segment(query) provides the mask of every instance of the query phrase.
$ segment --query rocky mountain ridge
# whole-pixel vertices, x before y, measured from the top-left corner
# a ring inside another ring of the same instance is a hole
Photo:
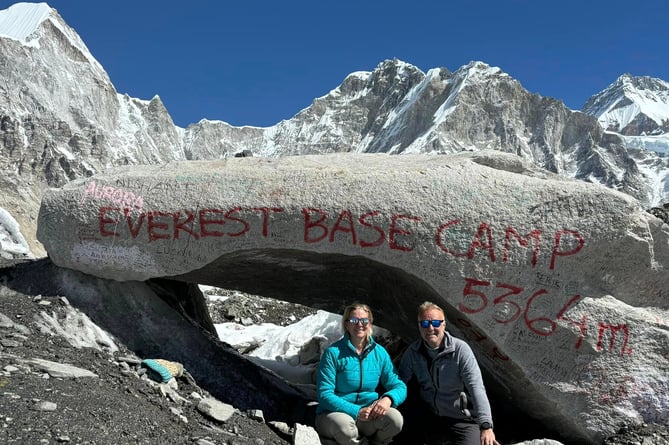
[[[20,3],[0,12],[0,152],[0,188],[5,191],[0,202],[16,219],[37,255],[45,253],[34,239],[36,213],[44,187],[58,187],[71,180],[87,177],[113,166],[144,163],[155,164],[184,159],[218,159],[236,155],[277,156],[339,152],[388,153],[451,153],[464,150],[494,149],[517,154],[537,165],[562,175],[603,184],[631,194],[650,207],[669,200],[667,159],[646,147],[658,147],[647,141],[636,142],[634,151],[627,148],[624,134],[632,134],[632,128],[650,130],[650,120],[657,123],[651,132],[665,131],[662,123],[639,111],[638,123],[618,132],[604,131],[593,112],[601,109],[597,94],[583,113],[568,109],[560,100],[529,93],[521,84],[500,69],[475,60],[453,72],[445,68],[433,68],[426,73],[401,60],[384,60],[371,72],[352,72],[341,84],[290,119],[265,128],[249,126],[235,127],[221,121],[202,120],[185,128],[176,127],[159,96],[146,101],[117,92],[111,80],[78,35],[57,12],[45,3]],[[625,84],[634,84],[666,100],[665,81],[624,76]]]

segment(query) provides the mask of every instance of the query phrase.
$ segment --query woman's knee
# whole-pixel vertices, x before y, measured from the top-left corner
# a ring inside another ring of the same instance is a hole
[[[375,431],[368,433],[371,439],[371,443],[375,445],[380,444],[384,445],[390,442],[394,437],[400,433],[403,425],[403,418],[400,412],[391,408],[383,417],[374,422]]]
[[[352,443],[358,436],[358,431],[355,420],[349,415],[339,412],[335,412],[333,413],[320,414],[316,417],[315,426],[318,433],[323,436],[335,439],[340,444],[345,444]]]
[[[388,429],[395,432],[397,435],[401,430],[403,426],[404,420],[402,414],[397,409],[391,408],[387,412],[385,416],[387,420],[388,424]]]

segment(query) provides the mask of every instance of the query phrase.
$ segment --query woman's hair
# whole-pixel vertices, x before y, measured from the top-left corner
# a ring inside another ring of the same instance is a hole
[[[361,303],[355,302],[346,307],[343,314],[342,319],[342,332],[346,335],[348,331],[346,329],[349,318],[351,318],[351,313],[355,310],[360,309],[366,312],[370,323],[373,323],[373,315],[371,310],[369,306],[365,304]],[[372,327],[368,331],[368,340],[372,335]]]

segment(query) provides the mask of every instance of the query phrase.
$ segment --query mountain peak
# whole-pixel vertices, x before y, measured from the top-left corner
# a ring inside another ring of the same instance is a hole
[[[400,75],[404,73],[413,73],[417,71],[422,72],[419,68],[409,63],[396,58],[392,59],[387,59],[377,65],[373,72],[386,72],[391,71]]]
[[[456,74],[460,73],[466,77],[472,79],[480,79],[485,78],[489,76],[509,76],[502,71],[499,67],[491,66],[484,62],[480,61],[471,61],[466,65],[465,65],[456,71]]]
[[[18,41],[21,45],[39,49],[50,54],[53,50],[45,47],[53,46],[57,41],[59,45],[70,46],[74,50],[71,54],[77,53],[76,57],[86,60],[99,75],[106,77],[106,73],[102,67],[92,55],[83,41],[74,29],[68,26],[59,14],[57,10],[51,7],[46,3],[32,3],[22,2],[13,5],[6,9],[0,11],[0,40],[5,39]],[[58,51],[67,51],[60,46]],[[52,38],[55,33],[59,38]]]
[[[44,21],[50,18],[53,9],[46,3],[16,3],[7,9],[0,11],[0,37],[4,37],[20,41],[22,44],[31,45],[32,41],[31,37]]]
[[[590,98],[583,108],[584,113],[597,117],[603,128],[623,134],[628,135],[657,134],[662,133],[669,114],[669,83],[657,78],[646,76],[634,76],[626,72],[603,91]]]

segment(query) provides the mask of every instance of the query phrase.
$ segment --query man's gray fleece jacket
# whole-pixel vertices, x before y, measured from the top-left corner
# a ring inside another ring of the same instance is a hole
[[[432,361],[428,355],[427,349],[422,339],[413,342],[406,350],[400,362],[398,373],[401,379],[408,383],[412,378],[416,378],[420,391],[420,396],[431,408],[435,414],[455,419],[473,420],[480,425],[485,422],[493,424],[490,405],[486,393],[482,378],[481,372],[473,352],[467,343],[445,332],[444,342],[436,358]]]

